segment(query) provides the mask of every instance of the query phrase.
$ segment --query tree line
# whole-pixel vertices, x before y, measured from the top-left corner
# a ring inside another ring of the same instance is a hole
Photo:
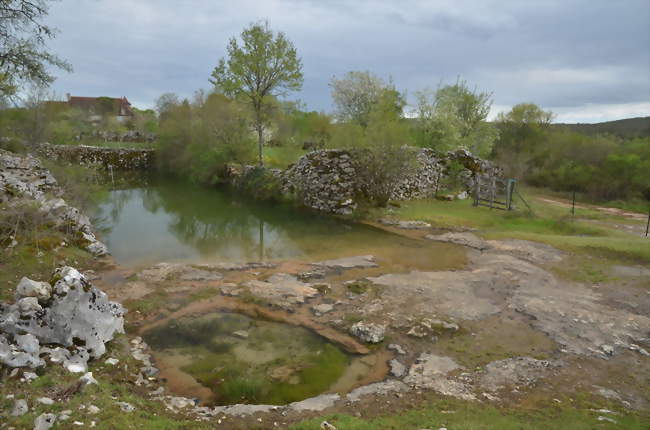
[[[218,62],[209,78],[210,92],[198,91],[190,101],[167,92],[156,101],[156,113],[143,111],[129,124],[115,124],[108,118],[91,126],[81,112],[56,108],[35,97],[26,101],[21,109],[3,109],[0,113],[0,128],[5,136],[22,135],[33,141],[41,139],[65,144],[77,133],[88,129],[128,127],[145,131],[158,130],[161,167],[199,182],[216,183],[230,163],[265,163],[265,152],[280,154],[288,164],[307,150],[318,148],[340,148],[354,151],[362,167],[360,174],[372,189],[369,198],[379,204],[385,203],[390,185],[414,168],[415,148],[431,148],[441,153],[460,148],[500,163],[507,175],[535,185],[557,189],[581,191],[596,199],[608,200],[638,198],[650,193],[650,141],[648,137],[624,138],[606,134],[586,135],[564,128],[551,127],[554,114],[532,103],[522,103],[488,121],[494,95],[471,87],[465,80],[415,92],[415,105],[407,111],[407,94],[398,89],[391,79],[385,80],[369,71],[352,71],[332,78],[329,85],[334,109],[331,114],[306,110],[300,102],[285,101],[290,93],[301,89],[303,81],[302,62],[294,45],[283,32],[274,32],[265,21],[251,24],[227,43],[227,55]],[[5,101],[16,95],[19,86],[31,83],[41,91],[53,80],[48,71],[52,65],[69,71],[69,64],[47,51],[45,43],[55,32],[41,21],[47,13],[47,0],[32,1],[8,0],[1,4],[0,37],[4,40],[0,58],[0,97]]]

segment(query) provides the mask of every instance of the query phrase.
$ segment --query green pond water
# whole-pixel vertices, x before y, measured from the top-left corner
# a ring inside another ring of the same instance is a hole
[[[363,370],[355,375],[345,371],[355,360],[309,330],[284,324],[254,319],[235,313],[215,312],[198,317],[172,320],[145,333],[144,337],[148,344],[157,351],[156,358],[163,369],[170,368],[181,370],[164,375],[169,379],[185,379],[185,385],[199,384],[209,390],[210,394],[188,387],[186,393],[200,398],[203,403],[221,405],[237,403],[284,404],[317,395],[332,388],[355,384],[354,378],[363,377]],[[186,375],[194,380],[187,383]]]
[[[248,200],[232,192],[214,187],[208,188],[177,181],[150,179],[147,185],[110,191],[95,213],[95,223],[101,227],[101,237],[118,263],[124,266],[141,266],[160,262],[187,261],[247,261],[293,259],[309,261],[366,254],[373,254],[391,270],[438,269],[456,266],[464,261],[464,252],[457,247],[426,241],[410,239],[362,224],[346,222],[339,219],[284,205],[265,204]]]

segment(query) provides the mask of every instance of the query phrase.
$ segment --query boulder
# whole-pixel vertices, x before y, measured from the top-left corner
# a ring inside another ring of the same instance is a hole
[[[354,324],[351,328],[350,333],[358,338],[364,342],[371,343],[379,343],[383,341],[385,334],[385,327],[386,326],[372,323],[366,323],[361,321]]]
[[[115,334],[124,332],[123,323],[123,316],[126,311],[120,304],[109,301],[106,294],[89,283],[82,274],[72,267],[61,267],[54,272],[52,297],[41,307],[36,297],[23,297],[14,305],[0,304],[0,328],[4,333],[0,338],[0,362],[13,367],[35,367],[45,364],[39,356],[39,344],[56,344],[66,347],[78,346],[76,353],[70,358],[58,349],[43,349],[44,354],[49,352],[54,361],[62,361],[77,371],[84,371],[86,360],[99,357],[105,352],[105,343],[113,339]]]
[[[20,281],[16,288],[15,296],[17,300],[22,298],[29,297],[36,297],[41,303],[49,299],[52,291],[52,287],[49,283],[45,282],[41,282],[32,280],[24,276]]]

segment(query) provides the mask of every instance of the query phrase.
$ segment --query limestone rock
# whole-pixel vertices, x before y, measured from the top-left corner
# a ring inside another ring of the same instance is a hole
[[[371,255],[363,255],[359,256],[356,256],[323,261],[311,264],[316,266],[329,268],[330,269],[341,269],[364,268],[373,268],[378,266],[375,262],[375,257]]]
[[[335,308],[332,304],[323,303],[323,304],[316,305],[312,307],[312,309],[315,313],[320,314],[324,314],[330,312]]]
[[[26,400],[24,399],[16,399],[11,414],[11,416],[21,416],[25,414],[29,411],[29,408]]]
[[[89,283],[76,269],[69,267],[61,267],[54,272],[54,283],[52,296],[42,308],[35,297],[25,297],[13,305],[0,304],[0,330],[7,334],[0,336],[0,362],[13,367],[27,366],[32,367],[43,365],[44,361],[40,357],[39,344],[56,344],[68,347],[78,344],[84,344],[83,348],[79,347],[74,357],[68,357],[66,353],[60,350],[47,348],[44,352],[49,353],[53,361],[64,361],[67,367],[72,366],[77,372],[85,371],[85,363],[90,357],[97,358],[105,352],[105,343],[111,340],[116,333],[123,333],[123,315],[125,311],[119,303],[110,302],[106,294]],[[15,345],[11,344],[5,335],[14,335]]]
[[[122,412],[126,412],[129,413],[135,411],[135,407],[132,405],[126,402],[116,402],[117,404],[120,408]]]
[[[41,311],[42,309],[41,305],[38,303],[38,299],[35,297],[26,297],[17,301],[17,308],[21,315],[28,315],[37,312]]]
[[[406,353],[406,352],[403,347],[397,344],[389,344],[387,348],[392,351],[394,351],[398,354],[401,355],[405,355]]]
[[[389,361],[390,371],[391,375],[395,377],[400,378],[404,376],[406,374],[407,370],[405,366],[402,363],[395,359],[393,359]]]
[[[379,343],[383,341],[385,334],[385,326],[371,323],[366,323],[361,321],[354,324],[350,329],[350,333],[358,338],[363,341],[369,343]]]
[[[57,415],[50,413],[44,413],[37,417],[34,423],[34,430],[47,430],[53,427],[56,421]]]
[[[528,357],[515,357],[489,363],[485,369],[485,373],[481,378],[479,382],[482,387],[492,392],[510,385],[523,386],[529,386],[535,382],[538,378],[542,377],[551,370],[560,366],[559,362],[544,360],[539,360]]]
[[[252,294],[282,308],[291,309],[293,305],[305,303],[307,299],[315,297],[319,295],[319,291],[310,284],[301,282],[294,276],[286,273],[277,273],[269,277],[266,281],[252,280],[248,281],[243,284]]]
[[[405,384],[398,380],[389,380],[387,381],[374,383],[357,388],[348,393],[346,397],[350,402],[354,402],[359,401],[362,397],[370,395],[375,395],[379,394],[384,395],[391,393],[397,393],[406,391],[410,388]]]
[[[309,411],[321,411],[333,406],[341,397],[337,394],[324,394],[310,398],[300,401],[289,404],[289,408],[296,412]]]
[[[17,300],[24,297],[36,297],[39,302],[43,302],[49,299],[52,291],[52,287],[49,283],[45,282],[34,281],[24,276],[20,281],[16,288],[16,298]]]
[[[490,245],[485,241],[472,233],[466,232],[460,233],[450,232],[439,235],[426,235],[425,238],[431,240],[451,243],[460,245],[472,248],[479,250],[485,250],[490,248]]]

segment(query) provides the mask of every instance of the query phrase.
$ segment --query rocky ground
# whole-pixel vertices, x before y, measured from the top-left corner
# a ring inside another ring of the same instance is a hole
[[[424,272],[384,273],[372,255],[356,256],[308,264],[300,262],[189,265],[164,263],[136,271],[117,269],[100,274],[95,282],[116,299],[120,298],[133,311],[127,316],[129,331],[135,335],[171,318],[200,314],[220,308],[310,328],[351,353],[380,355],[386,364],[348,393],[329,393],[285,406],[261,405],[205,406],[166,390],[162,375],[140,373],[139,382],[150,387],[152,395],[173,410],[204,420],[227,421],[233,426],[286,424],[315,414],[375,410],[389,404],[394,408],[408,404],[427,392],[479,402],[517,404],[539,395],[558,400],[581,392],[618,401],[623,407],[647,411],[650,405],[647,388],[650,384],[650,295],[644,286],[647,279],[628,267],[625,291],[619,288],[620,282],[600,285],[586,285],[559,280],[547,267],[563,263],[564,254],[546,245],[518,240],[485,241],[469,233],[449,233],[433,236],[425,226],[418,229],[423,240],[442,241],[465,247],[470,261],[464,270]],[[156,357],[139,337],[132,340],[146,367],[155,367]],[[389,227],[412,229],[411,225]]]
[[[3,365],[0,409],[0,428],[66,428],[99,426],[103,411],[111,409],[122,415],[137,414],[139,401],[160,405],[160,412],[179,420],[204,421],[217,428],[279,428],[309,417],[337,412],[368,416],[411,408],[429,394],[498,405],[518,406],[540,397],[559,404],[585,394],[613,402],[622,408],[647,413],[650,409],[650,297],[648,267],[613,266],[614,280],[595,285],[565,281],[554,274],[553,268],[566,264],[567,256],[550,246],[519,240],[484,240],[469,232],[435,232],[427,223],[383,220],[383,228],[429,243],[446,242],[464,249],[468,264],[458,270],[388,270],[374,255],[352,255],[325,261],[290,261],[196,264],[162,263],[146,268],[129,269],[114,266],[84,274],[69,266],[57,269],[50,280],[24,278],[16,285],[14,302],[0,305],[0,361]],[[201,395],[180,394],[141,335],[171,319],[204,314],[216,310],[225,310],[308,328],[351,354],[368,357],[372,369],[349,390],[330,392],[284,406],[247,404],[214,407],[201,402]],[[2,154],[3,204],[14,205],[28,200],[36,203],[57,224],[71,225],[91,252],[102,256],[106,248],[96,239],[86,218],[59,198],[55,181],[33,158]],[[599,421],[610,423],[618,419],[611,411],[598,409]]]

